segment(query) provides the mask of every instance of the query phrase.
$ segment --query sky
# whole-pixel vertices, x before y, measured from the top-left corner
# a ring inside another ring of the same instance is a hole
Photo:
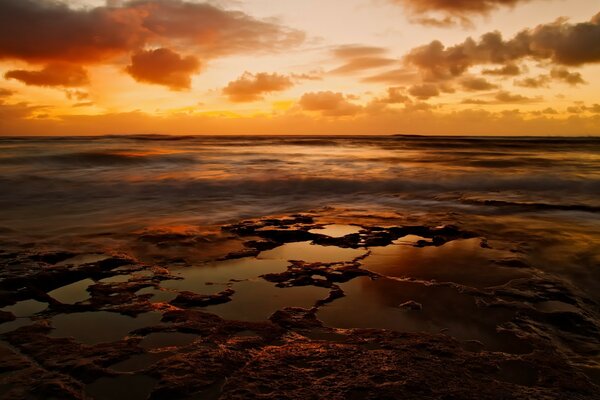
[[[0,0],[0,135],[197,134],[413,134],[436,135],[600,135],[600,2],[594,0],[215,0]]]

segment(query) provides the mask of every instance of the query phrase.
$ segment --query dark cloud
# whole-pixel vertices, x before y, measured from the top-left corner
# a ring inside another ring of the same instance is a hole
[[[558,80],[574,86],[580,84],[584,84],[586,83],[579,72],[571,72],[563,67],[553,68],[548,75],[540,75],[536,77],[532,77],[516,80],[513,83],[517,86],[532,88],[537,88],[548,87],[552,80]]]
[[[499,103],[532,103],[541,101],[541,98],[532,98],[528,97],[518,94],[513,94],[509,92],[505,91],[499,91],[495,96],[495,100]]]
[[[409,103],[410,99],[405,93],[405,89],[402,87],[391,87],[387,89],[387,96],[379,101],[381,101],[388,104]]]
[[[274,73],[262,73],[252,74],[246,71],[241,77],[236,80],[231,82],[223,89],[223,93],[229,97],[230,101],[237,102],[250,102],[262,99],[263,95],[268,93],[285,90],[293,86],[294,84],[291,78],[287,76]]]
[[[514,80],[514,85],[517,86],[531,88],[537,88],[548,87],[551,80],[547,75],[541,75],[537,77],[531,77],[518,80]]]
[[[497,88],[498,86],[488,81],[484,78],[476,77],[466,77],[460,81],[461,86],[466,90],[471,91],[478,91],[489,90]]]
[[[324,91],[318,92],[305,93],[301,98],[299,103],[302,108],[307,111],[319,111],[326,116],[349,116],[354,115],[361,111],[362,107],[349,102],[343,94],[338,92]]]
[[[52,63],[39,70],[12,70],[5,73],[5,78],[19,80],[27,85],[44,86],[52,87],[56,86],[69,87],[78,87],[86,85],[89,83],[88,75],[85,69],[78,65],[59,63]]]
[[[409,94],[421,100],[426,100],[432,97],[439,96],[440,92],[437,86],[433,84],[425,83],[426,84],[415,85],[411,86],[409,90]]]
[[[583,78],[579,72],[571,72],[564,68],[553,68],[550,73],[550,77],[554,79],[563,81],[571,85],[584,84],[586,83]],[[600,41],[600,36],[599,39]]]
[[[522,31],[509,40],[504,40],[500,32],[492,32],[484,34],[478,41],[469,38],[462,43],[454,46],[446,47],[438,40],[434,41],[427,45],[414,48],[405,57],[405,62],[419,69],[424,79],[429,80],[440,80],[449,79],[462,75],[471,67],[477,65],[494,64],[509,65],[515,61],[523,59],[544,60],[560,65],[580,65],[600,62],[600,12],[588,22],[572,24],[563,19],[531,29]]]
[[[200,70],[200,63],[195,57],[191,56],[184,57],[169,49],[165,48],[160,48],[153,50],[136,52],[132,55],[131,64],[126,67],[127,72],[137,81],[142,82],[163,85],[168,87],[172,90],[180,90],[189,89],[191,85],[191,76]]]
[[[516,65],[512,64],[508,64],[499,68],[491,69],[484,69],[481,73],[485,75],[508,76],[513,76],[520,75],[522,71],[520,67]]]
[[[14,94],[15,92],[11,90],[4,88],[0,88],[0,98],[4,97],[8,97]]]
[[[413,22],[425,25],[439,27],[448,27],[458,25],[471,26],[471,22],[469,16],[476,14],[484,15],[495,9],[502,7],[513,7],[521,3],[529,2],[531,0],[389,0],[390,2],[404,6]]]
[[[519,3],[524,3],[530,0],[390,0],[395,3],[399,3],[404,5],[413,11],[419,13],[424,13],[434,11],[441,11],[458,14],[465,13],[486,13],[500,6],[514,6]]]
[[[41,63],[64,61],[87,63],[99,62],[114,56],[139,50],[147,45],[182,45],[191,46],[205,57],[211,57],[239,52],[274,51],[302,42],[304,34],[276,24],[255,19],[241,12],[224,10],[210,4],[179,0],[141,0],[125,2],[122,6],[73,9],[62,3],[50,0],[1,0],[0,5],[0,59],[9,58]]]

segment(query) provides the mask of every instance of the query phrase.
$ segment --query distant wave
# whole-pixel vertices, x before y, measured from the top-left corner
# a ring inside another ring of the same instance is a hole
[[[119,152],[103,151],[92,151],[88,152],[78,152],[58,154],[0,157],[0,163],[5,165],[10,164],[24,165],[31,164],[59,164],[65,166],[83,167],[88,166],[112,166],[135,165],[146,164],[151,162],[172,163],[191,163],[195,162],[194,157],[176,154],[158,154],[136,155]]]

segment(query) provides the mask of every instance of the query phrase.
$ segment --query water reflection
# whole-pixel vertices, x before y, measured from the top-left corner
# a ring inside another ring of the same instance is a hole
[[[73,283],[68,285],[63,286],[52,291],[48,292],[48,295],[58,301],[65,304],[74,304],[88,299],[91,296],[87,290],[89,286],[96,283],[91,279],[87,278]]]
[[[329,293],[328,289],[312,286],[281,288],[275,286],[271,283],[260,280],[254,281],[247,281],[236,283],[233,287],[235,293],[232,297],[232,301],[227,303],[206,307],[206,311],[216,314],[226,319],[249,321],[262,321],[266,320],[277,310],[287,307],[296,307],[311,308],[317,300],[326,298]]]
[[[364,268],[390,277],[407,277],[444,282],[452,282],[475,287],[484,287],[502,284],[516,278],[529,276],[529,271],[514,268],[500,267],[494,262],[499,260],[514,259],[515,255],[510,252],[485,248],[481,247],[481,239],[477,238],[451,241],[439,247],[429,246],[420,248],[410,245],[415,238],[402,238],[394,245],[372,249],[372,253],[364,259],[363,264]],[[408,246],[403,240],[409,240]]]
[[[60,314],[49,319],[53,328],[49,335],[56,338],[67,337],[73,337],[76,341],[89,345],[106,342],[111,342],[123,339],[126,336],[132,331],[143,327],[155,325],[160,322],[162,315],[158,312],[150,312],[141,314],[136,317],[127,316],[112,312],[102,311],[96,311],[92,312],[83,312],[67,314]]]
[[[346,296],[323,307],[318,311],[318,316],[326,325],[343,328],[377,328],[408,332],[423,332],[438,333],[443,331],[460,340],[478,340],[491,350],[517,353],[528,352],[532,349],[527,343],[509,335],[497,333],[497,325],[508,322],[513,315],[512,311],[501,309],[480,308],[476,305],[474,297],[460,293],[452,287],[436,286],[427,286],[412,282],[401,282],[385,278],[374,280],[367,277],[360,277],[341,285]],[[413,309],[400,307],[404,302],[413,301],[421,305],[423,309]]]
[[[296,242],[292,243],[288,243],[270,250],[261,252],[258,257],[259,259],[282,260],[291,260],[302,261],[311,263],[318,262],[328,263],[349,261],[362,256],[367,253],[365,249],[360,249],[342,248],[335,246],[330,246],[314,245],[309,242]]]

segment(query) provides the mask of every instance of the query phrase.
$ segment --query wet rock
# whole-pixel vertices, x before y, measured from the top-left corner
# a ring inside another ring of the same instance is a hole
[[[276,311],[269,319],[274,323],[286,329],[307,329],[323,326],[322,322],[317,319],[315,311],[297,307],[288,307],[284,309]]]
[[[230,302],[231,301],[231,297],[235,292],[233,289],[229,288],[221,292],[211,295],[203,295],[187,291],[182,291],[175,299],[171,301],[171,304],[178,306],[193,307],[202,307]]]
[[[63,251],[57,251],[59,252],[44,253],[40,253],[30,256],[30,260],[31,259],[35,261],[40,261],[49,264],[55,264],[66,260],[75,256],[76,256],[76,253],[69,252]]]
[[[0,309],[0,323],[2,323],[15,320],[16,317],[10,312],[2,311]]]
[[[421,311],[423,307],[422,308],[422,304],[412,300],[409,300],[399,305],[398,307],[403,309],[417,311]]]

